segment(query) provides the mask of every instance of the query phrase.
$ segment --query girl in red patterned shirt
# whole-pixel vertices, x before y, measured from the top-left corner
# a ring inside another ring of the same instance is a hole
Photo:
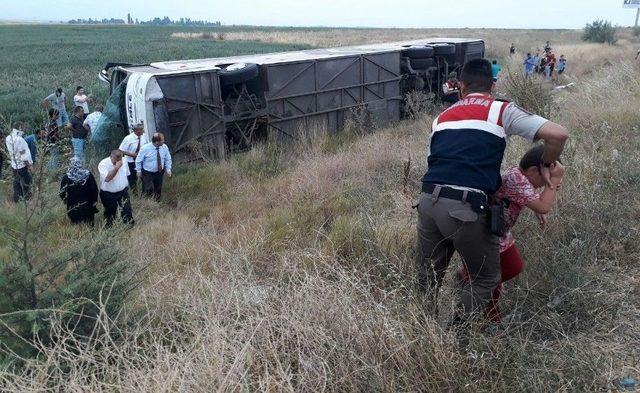
[[[502,291],[502,283],[515,277],[524,269],[524,263],[515,244],[515,240],[511,231],[522,211],[526,207],[532,210],[538,218],[542,229],[546,222],[546,216],[554,204],[557,192],[560,187],[566,169],[561,163],[557,162],[550,167],[551,177],[550,184],[546,184],[540,170],[543,164],[544,145],[538,145],[527,152],[520,161],[519,167],[508,168],[502,175],[502,184],[500,189],[496,192],[495,197],[500,200],[507,200],[508,206],[505,210],[504,218],[505,234],[500,240],[500,250],[501,282],[493,292],[493,296],[486,310],[487,317],[493,322],[501,322],[501,316],[497,303]],[[462,266],[459,271],[460,276],[464,281],[468,280],[468,274]],[[542,192],[537,191],[544,186]]]

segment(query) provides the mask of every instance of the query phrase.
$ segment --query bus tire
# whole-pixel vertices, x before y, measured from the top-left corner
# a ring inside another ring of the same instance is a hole
[[[433,47],[427,46],[412,46],[402,51],[403,56],[408,57],[412,59],[421,59],[430,58],[434,56],[434,51]]]
[[[227,66],[218,72],[222,86],[226,86],[244,83],[258,77],[259,73],[259,68],[257,64],[247,63],[238,63]]]

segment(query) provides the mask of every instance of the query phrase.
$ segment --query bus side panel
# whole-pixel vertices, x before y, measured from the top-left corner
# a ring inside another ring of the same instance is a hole
[[[204,147],[208,150],[216,150],[215,154],[220,157],[224,156],[224,141],[225,127],[219,77],[215,70],[197,73],[170,75],[158,75],[156,78],[164,96],[161,102],[154,102],[154,112],[158,131],[162,132],[164,128],[166,134],[166,140],[172,151],[191,150]]]

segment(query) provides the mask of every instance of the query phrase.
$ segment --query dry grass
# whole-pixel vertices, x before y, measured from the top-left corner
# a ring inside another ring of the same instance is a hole
[[[512,42],[523,51],[527,48],[543,47],[546,40],[568,44],[580,42],[581,30],[519,30],[473,29],[317,29],[291,30],[268,30],[234,31],[225,34],[224,39],[231,41],[250,41],[287,44],[308,45],[316,47],[331,47],[388,42],[435,37],[450,37],[479,38],[484,40],[487,44],[487,55],[491,57],[502,57],[506,55]],[[182,39],[217,39],[209,32],[179,32],[172,34],[172,37]]]
[[[640,257],[637,221],[640,216],[640,174],[639,137],[640,69],[629,61],[604,64],[592,53],[631,50],[588,45],[571,47],[583,51],[590,66],[575,72],[579,88],[556,95],[560,109],[551,116],[569,128],[572,136],[564,159],[569,168],[563,191],[548,228],[541,234],[530,214],[524,216],[515,233],[528,267],[524,275],[507,285],[503,310],[514,318],[491,334],[476,325],[469,349],[460,351],[450,333],[441,329],[456,298],[452,281],[447,283],[439,320],[423,315],[415,292],[413,268],[416,213],[410,208],[413,198],[403,195],[404,163],[412,156],[410,195],[418,196],[418,180],[423,173],[429,115],[359,138],[334,140],[337,136],[320,135],[286,149],[265,146],[219,165],[210,165],[177,174],[167,185],[167,204],[160,215],[145,214],[130,235],[131,261],[153,262],[146,281],[127,314],[113,320],[105,315],[94,337],[77,343],[59,326],[59,345],[42,349],[42,356],[17,373],[0,373],[2,391],[213,391],[598,391],[615,390],[615,380],[626,375],[638,377],[640,301],[637,273]],[[528,145],[512,140],[504,164],[514,165]]]

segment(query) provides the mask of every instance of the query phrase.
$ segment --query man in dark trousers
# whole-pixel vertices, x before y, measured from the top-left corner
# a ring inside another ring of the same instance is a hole
[[[499,236],[493,233],[489,225],[490,198],[498,189],[501,181],[500,170],[508,135],[518,135],[530,141],[545,140],[544,164],[539,168],[543,178],[550,183],[550,166],[559,158],[568,135],[564,127],[521,109],[517,105],[496,100],[492,96],[493,86],[491,63],[483,59],[470,60],[462,69],[460,86],[463,98],[438,116],[433,122],[430,140],[430,152],[428,156],[428,169],[422,180],[422,192],[418,205],[418,250],[417,267],[420,290],[427,295],[427,311],[437,311],[437,293],[453,253],[457,250],[470,274],[470,281],[462,283],[461,298],[452,326],[457,327],[484,310],[500,280],[499,251]]]
[[[126,157],[127,164],[129,167],[130,174],[128,178],[130,189],[135,192],[137,185],[137,175],[135,167],[135,160],[142,147],[149,143],[148,139],[144,130],[144,125],[140,123],[133,126],[133,132],[126,136],[121,143],[119,148]]]
[[[24,138],[29,148],[31,155],[33,163],[35,166],[37,157],[38,149],[38,144],[42,141],[46,134],[45,129],[41,129],[25,137]]]
[[[25,125],[21,122],[15,122],[11,133],[5,139],[6,151],[12,167],[14,175],[13,186],[13,202],[18,203],[22,197],[26,200],[30,199],[31,170],[33,163],[29,147],[23,136],[23,132]]]
[[[100,199],[104,207],[104,216],[106,220],[106,226],[110,227],[117,215],[118,209],[120,207],[122,220],[126,224],[134,225],[132,209],[128,192],[128,181],[127,177],[129,173],[128,165],[123,163],[123,153],[119,150],[113,150],[110,156],[104,159],[99,163],[98,168],[100,176]]]
[[[73,113],[67,126],[72,135],[72,143],[74,155],[75,156],[81,159],[84,159],[84,153],[88,131],[83,125],[84,121],[84,112],[82,106],[76,106],[73,111]]]
[[[172,160],[171,155],[167,146],[164,142],[164,137],[162,133],[155,133],[152,138],[152,142],[142,147],[136,159],[135,164],[137,174],[142,178],[144,192],[146,196],[153,196],[156,200],[160,200],[164,173],[171,177],[172,171]]]

